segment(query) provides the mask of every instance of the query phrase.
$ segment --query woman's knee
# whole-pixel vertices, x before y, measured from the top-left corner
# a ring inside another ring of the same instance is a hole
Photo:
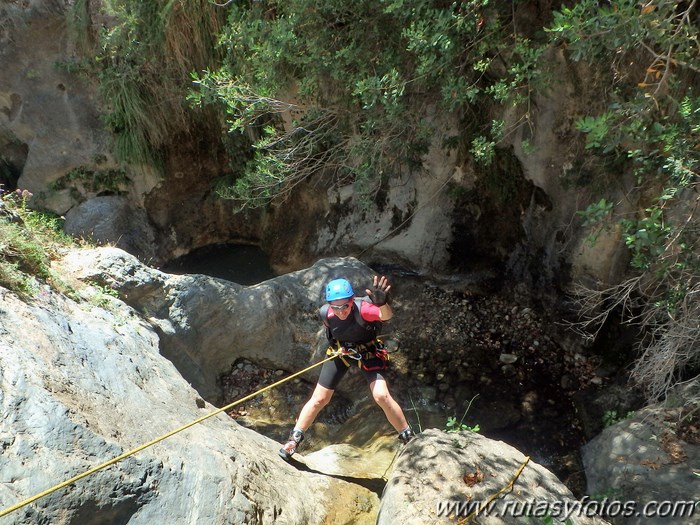
[[[333,390],[327,389],[323,391],[315,390],[311,398],[311,402],[317,407],[322,408],[326,406],[330,401],[333,394]]]
[[[393,400],[389,392],[385,390],[378,391],[372,391],[374,401],[381,406],[388,406]]]

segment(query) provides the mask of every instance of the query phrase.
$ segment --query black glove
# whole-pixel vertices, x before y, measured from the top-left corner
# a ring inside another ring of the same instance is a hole
[[[373,291],[371,295],[371,299],[373,303],[377,306],[381,307],[387,303],[387,293],[383,290],[377,287]]]

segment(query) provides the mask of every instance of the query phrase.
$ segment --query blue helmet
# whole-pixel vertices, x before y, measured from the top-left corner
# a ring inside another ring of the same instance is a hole
[[[328,302],[340,299],[350,298],[355,294],[349,281],[341,278],[342,279],[335,279],[329,282],[326,287],[326,301]]]

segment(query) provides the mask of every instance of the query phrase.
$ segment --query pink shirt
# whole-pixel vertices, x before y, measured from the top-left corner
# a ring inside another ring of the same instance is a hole
[[[377,321],[381,321],[380,312],[380,308],[372,303],[366,301],[362,301],[361,306],[360,313],[362,318],[370,322]]]
[[[368,322],[381,321],[380,312],[380,308],[372,303],[367,301],[361,301],[360,316]],[[327,316],[329,318],[335,316],[332,308],[329,308]],[[353,303],[353,309],[355,306],[353,301]]]

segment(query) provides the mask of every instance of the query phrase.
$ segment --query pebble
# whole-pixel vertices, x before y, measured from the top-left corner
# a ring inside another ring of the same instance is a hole
[[[514,366],[510,364],[506,364],[501,367],[502,373],[503,371],[504,376],[508,377],[512,377],[516,374],[516,370]]]
[[[519,357],[513,354],[508,354],[504,353],[499,355],[499,361],[507,365],[511,365],[517,362]]]
[[[565,375],[561,377],[560,385],[564,390],[568,390],[574,387],[574,382],[572,378],[568,375]]]

